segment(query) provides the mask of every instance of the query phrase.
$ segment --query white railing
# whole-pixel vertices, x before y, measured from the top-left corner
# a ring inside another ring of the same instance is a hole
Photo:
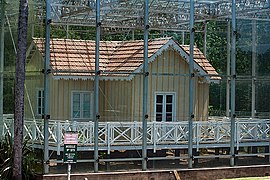
[[[137,146],[141,146],[142,142],[142,122],[100,122],[98,131],[99,137],[99,146],[108,151],[112,150],[116,147],[122,146],[125,150]],[[148,122],[147,129],[147,144],[152,147],[155,152],[157,148],[167,147],[170,145],[187,145],[188,137],[188,121],[181,121],[179,122]],[[49,145],[52,147],[56,147],[59,153],[63,145],[64,133],[67,131],[78,131],[78,147],[89,147],[88,149],[92,150],[94,145],[94,122],[80,122],[49,120]],[[193,141],[197,148],[204,144],[209,144],[230,143],[230,122],[227,118],[222,120],[199,121],[193,122]],[[238,148],[240,143],[248,142],[256,142],[269,141],[270,131],[270,119],[236,119],[236,128],[235,141]],[[24,123],[24,138],[33,144],[42,145],[44,140],[43,131],[43,120],[32,120],[26,119]],[[13,135],[13,118],[4,118],[4,125],[2,131],[2,137],[6,134]]]

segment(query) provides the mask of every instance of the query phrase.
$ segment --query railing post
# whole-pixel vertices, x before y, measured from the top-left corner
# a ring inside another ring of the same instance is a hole
[[[71,125],[71,130],[73,131],[77,131],[77,121],[73,121]]]
[[[240,130],[241,130],[240,125],[239,119],[238,121],[237,119],[236,126],[236,132],[235,130],[236,136],[235,134],[237,146],[237,152],[239,150],[239,146],[241,133]]]
[[[110,143],[111,136],[110,138],[111,134],[110,131],[111,133],[111,128],[110,123],[106,123],[107,131],[107,140],[106,138],[107,142],[107,154],[110,154],[110,149],[111,143],[110,145],[111,141]]]
[[[156,153],[157,137],[157,130],[156,123],[158,122],[154,121],[153,122],[153,148],[154,146],[153,152]]]
[[[34,144],[36,139],[36,121],[33,122],[35,123],[31,126],[32,138],[32,144]]]
[[[59,120],[57,123],[57,128],[56,132],[57,138],[57,155],[60,155],[61,145],[62,139],[61,134],[62,130],[61,132],[61,126]]]
[[[195,125],[196,129],[196,144],[197,148],[196,148],[198,152],[199,150],[199,138],[200,136],[201,138],[199,129],[200,125],[200,120],[199,122],[195,122],[196,127]]]

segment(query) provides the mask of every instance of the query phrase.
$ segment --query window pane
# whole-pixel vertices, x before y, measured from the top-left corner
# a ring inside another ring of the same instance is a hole
[[[80,94],[78,93],[73,93],[73,118],[80,118],[81,114],[80,116]]]
[[[166,103],[172,103],[172,98],[173,100],[172,95],[167,95],[166,98]]]
[[[83,111],[83,118],[90,118],[90,110],[88,111]]]
[[[156,112],[158,112],[162,113],[162,108],[163,110],[162,105],[156,105]]]
[[[172,104],[168,104],[170,105],[166,105],[166,112],[172,112]]]
[[[156,114],[156,121],[162,121],[162,114]]]
[[[172,113],[166,113],[166,121],[172,121]]]
[[[38,107],[38,114],[41,115],[42,114],[41,109],[42,108]]]
[[[156,103],[162,103],[163,101],[163,95],[157,95],[156,101],[158,102]]]
[[[84,93],[83,98],[83,118],[90,118],[90,93]]]

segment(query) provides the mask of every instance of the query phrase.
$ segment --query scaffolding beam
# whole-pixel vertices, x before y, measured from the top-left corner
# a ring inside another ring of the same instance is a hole
[[[49,173],[49,146],[48,142],[49,136],[49,121],[50,117],[49,112],[49,83],[50,63],[50,33],[51,13],[51,0],[47,0],[46,3],[46,10],[45,29],[45,51],[44,70],[44,111],[43,115],[44,121],[44,172],[45,174]]]
[[[96,3],[96,29],[95,56],[95,84],[94,88],[95,106],[95,112],[94,131],[94,172],[98,172],[98,165],[99,161],[98,150],[98,126],[100,117],[99,112],[99,77],[100,73],[99,68],[99,55],[100,37],[101,22],[100,19],[100,0],[97,0]]]
[[[148,0],[145,0],[144,5],[144,53],[143,72],[143,118],[142,116],[143,122],[143,131],[142,150],[142,170],[147,170],[147,127],[148,115],[149,117],[147,110],[148,112],[147,104],[148,100],[148,78],[149,74],[148,69],[148,32],[149,28],[148,21],[149,16],[148,7],[149,3]]]
[[[231,50],[231,117],[231,131],[230,150],[230,154],[231,156],[230,161],[230,165],[233,166],[235,165],[235,139],[236,131],[235,120],[236,116],[235,111],[235,91],[236,73],[236,33],[237,35],[236,26],[236,0],[232,0],[232,31]]]
[[[194,56],[193,58],[194,52],[194,38],[195,34],[194,21],[194,0],[190,0],[190,37],[189,56],[189,71],[190,75],[189,80],[189,115],[188,134],[188,157],[189,155],[188,163],[188,167],[192,169],[193,151],[192,153],[193,147],[193,130],[194,110],[193,104],[194,99],[193,95],[194,81],[195,74],[194,73]]]

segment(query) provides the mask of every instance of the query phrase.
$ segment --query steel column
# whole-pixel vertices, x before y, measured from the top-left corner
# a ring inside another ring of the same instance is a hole
[[[191,168],[192,168],[192,163],[193,155],[192,151],[193,147],[193,133],[192,131],[194,115],[193,108],[193,96],[194,72],[194,60],[193,56],[194,52],[194,36],[195,32],[194,23],[194,0],[190,0],[190,36],[189,59],[189,71],[190,75],[189,80],[189,114],[188,133],[188,157],[189,155],[188,163],[188,167]]]
[[[235,165],[235,135],[236,131],[235,126],[236,128],[235,121],[236,116],[235,111],[235,90],[236,72],[236,32],[236,4],[235,0],[232,0],[232,31],[231,50],[231,117],[231,130],[230,149],[230,154],[231,156],[230,161],[230,165],[233,166]]]
[[[231,41],[230,39],[231,27],[230,29],[231,23],[230,25],[231,21],[229,20],[228,19],[227,30],[227,76],[226,93],[226,117],[229,117],[230,115],[230,78],[231,80],[230,75],[231,71],[230,70],[230,63],[231,53],[231,49],[230,51],[231,45],[230,46]]]
[[[251,113],[251,117],[253,118],[255,117],[256,109],[255,110],[256,99],[255,94],[256,96],[256,77],[255,79],[256,73],[256,48],[257,44],[256,37],[256,20],[252,20],[252,96]]]
[[[49,83],[50,63],[50,33],[51,13],[51,2],[52,1],[48,0],[46,2],[46,11],[45,30],[45,34],[46,32],[45,39],[45,52],[44,71],[44,174],[49,173],[49,167],[48,163],[49,159],[49,153],[48,146],[49,148],[48,141],[49,134],[48,127],[48,122],[50,117],[49,114]]]
[[[143,115],[142,120],[143,118],[142,126],[143,130],[142,149],[142,170],[146,170],[147,168],[147,124],[148,116],[147,112],[148,108],[147,109],[148,87],[148,74],[149,76],[148,67],[148,32],[149,28],[148,21],[149,17],[148,10],[148,0],[145,0],[144,3],[145,3],[144,6],[144,53],[143,72]]]
[[[94,105],[95,112],[94,131],[94,172],[98,172],[98,160],[99,162],[98,155],[98,128],[100,115],[99,114],[99,77],[100,73],[99,68],[99,55],[100,37],[101,26],[100,17],[100,0],[97,0],[96,3],[96,29],[95,56],[95,84],[94,88],[95,106]]]
[[[205,21],[204,24],[204,42],[203,51],[205,58],[207,55],[207,21]]]
[[[4,0],[1,0],[1,27],[0,44],[0,138],[3,134],[2,133],[4,125],[3,118],[3,83],[4,85],[3,81],[4,65],[4,34],[5,26],[4,28],[5,20],[5,9]]]

